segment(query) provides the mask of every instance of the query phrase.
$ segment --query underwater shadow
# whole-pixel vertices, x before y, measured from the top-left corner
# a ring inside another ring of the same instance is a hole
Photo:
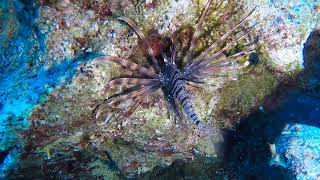
[[[304,58],[304,70],[295,77],[289,80],[282,82],[266,100],[261,107],[247,118],[242,120],[234,132],[229,132],[227,144],[225,150],[225,168],[228,173],[233,175],[232,179],[295,179],[290,172],[281,166],[270,165],[270,162],[272,154],[270,150],[269,144],[273,144],[280,135],[285,126],[289,123],[294,123],[303,124],[320,128],[320,122],[318,118],[320,117],[320,31],[315,29],[309,36],[304,46],[303,54]]]
[[[305,44],[303,52],[304,56],[304,70],[294,77],[282,81],[269,97],[267,97],[259,109],[253,112],[246,118],[241,120],[235,131],[227,131],[223,165],[219,167],[213,163],[208,162],[204,159],[197,159],[191,162],[176,161],[169,167],[161,167],[155,168],[152,172],[145,174],[137,179],[220,179],[267,180],[286,179],[290,180],[295,178],[288,169],[281,166],[271,165],[270,162],[272,155],[269,144],[273,144],[280,135],[287,123],[295,123],[304,124],[320,128],[320,122],[315,118],[320,116],[320,51],[315,51],[320,48],[320,31],[314,31],[309,36]],[[250,63],[254,64],[259,63],[255,61]]]

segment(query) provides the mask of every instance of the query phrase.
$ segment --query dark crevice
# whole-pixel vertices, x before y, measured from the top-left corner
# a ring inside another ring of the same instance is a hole
[[[196,179],[200,178],[205,179],[222,179],[226,177],[229,179],[267,179],[295,179],[295,176],[287,169],[281,166],[270,165],[271,155],[269,144],[275,143],[287,123],[295,123],[304,124],[320,128],[320,121],[315,117],[320,117],[320,110],[315,110],[320,108],[320,98],[314,98],[320,96],[320,64],[320,31],[316,30],[310,34],[304,48],[304,70],[295,76],[283,80],[273,92],[270,96],[266,98],[260,109],[251,113],[249,117],[241,120],[235,131],[230,131],[226,132],[225,157],[223,165],[218,168],[211,164],[198,163],[200,161],[186,162],[178,161],[166,168],[159,168],[150,173],[145,174],[145,179],[158,177]],[[199,164],[195,169],[194,165],[195,163]],[[187,173],[193,171],[197,172],[193,174]],[[204,169],[208,171],[199,171]],[[258,61],[253,63],[259,63]]]

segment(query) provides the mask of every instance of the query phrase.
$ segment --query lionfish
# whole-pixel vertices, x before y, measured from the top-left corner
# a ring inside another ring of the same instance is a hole
[[[177,60],[183,60],[178,57],[176,49],[171,37],[170,39],[170,43],[169,53],[162,51],[160,57],[155,55],[155,53],[150,44],[145,36],[134,22],[128,18],[124,17],[119,17],[118,19],[127,23],[133,30],[136,34],[143,42],[148,54],[149,58],[151,58],[154,71],[119,57],[105,56],[98,57],[92,62],[101,64],[112,62],[122,66],[127,69],[140,75],[140,77],[121,77],[115,78],[108,82],[107,87],[110,88],[118,86],[124,86],[128,85],[134,87],[132,91],[121,93],[110,97],[107,101],[114,100],[113,102],[120,102],[129,99],[140,99],[161,88],[166,99],[168,111],[178,115],[178,108],[177,103],[181,106],[188,119],[194,122],[202,132],[209,128],[209,126],[202,122],[196,112],[188,91],[185,85],[189,83],[205,83],[201,80],[224,67],[222,64],[234,60],[238,60],[254,51],[254,48],[242,51],[233,55],[227,57],[221,58],[224,53],[229,50],[239,41],[248,35],[249,31],[234,40],[229,44],[226,45],[218,51],[210,55],[210,53],[229,38],[232,33],[236,32],[237,29],[242,26],[253,12],[255,8],[227,32],[221,36],[206,49],[196,57],[194,57],[196,44],[201,35],[201,29],[206,18],[213,0],[209,0],[206,4],[198,21],[186,55],[186,60],[187,62],[184,68],[178,68],[177,64]]]

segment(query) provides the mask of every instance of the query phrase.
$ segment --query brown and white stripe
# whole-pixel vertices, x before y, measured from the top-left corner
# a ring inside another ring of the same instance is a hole
[[[181,80],[179,72],[175,73],[172,79],[171,84],[173,88],[172,87],[172,92],[175,98],[176,98],[183,108],[184,111],[189,119],[192,120],[197,126],[200,122],[200,120],[199,118],[195,112],[190,96],[185,87],[185,84],[183,80]]]
[[[137,64],[121,58],[112,56],[102,56],[96,58],[91,62],[94,64],[107,64],[111,62],[113,62],[131,70],[131,71],[138,72],[139,74],[147,76],[147,77],[158,78],[158,75],[152,71],[144,67]]]

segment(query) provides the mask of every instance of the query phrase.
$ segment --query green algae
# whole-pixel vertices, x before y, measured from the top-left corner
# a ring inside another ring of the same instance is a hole
[[[204,137],[199,139],[195,147],[201,156],[202,155],[206,157],[209,157],[213,159],[217,162],[222,159],[219,159],[222,157],[221,154],[219,147],[219,142],[215,142],[213,138],[212,140],[208,135],[208,137]]]
[[[41,111],[46,112],[42,116],[48,124],[63,124],[69,134],[92,130],[89,134],[96,146],[106,149],[118,168],[127,176],[132,177],[149,171],[159,166],[167,166],[177,159],[186,159],[191,156],[189,148],[194,146],[211,157],[217,157],[217,150],[212,141],[203,138],[197,143],[191,140],[190,147],[186,148],[189,138],[196,138],[192,130],[184,131],[175,127],[167,117],[167,113],[163,102],[153,96],[145,99],[152,102],[157,101],[159,103],[150,103],[140,107],[130,116],[125,115],[115,121],[114,126],[98,125],[91,129],[91,125],[104,122],[105,117],[103,113],[101,119],[94,119],[91,113],[94,107],[116,91],[110,91],[106,94],[102,93],[104,85],[112,78],[123,74],[118,65],[101,65],[85,69],[71,83],[55,92],[43,106]],[[264,63],[244,69],[239,76],[239,81],[228,82],[221,90],[220,94],[210,88],[201,90],[195,88],[191,88],[196,109],[202,119],[212,125],[217,125],[211,119],[211,102],[214,97],[220,96],[215,112],[229,112],[225,114],[219,114],[219,118],[223,118],[227,115],[231,116],[240,114],[241,116],[250,112],[257,102],[250,97],[255,97],[260,102],[276,83],[271,72],[265,68]],[[168,6],[169,0],[157,6],[155,12],[134,10],[124,12],[118,11],[114,12],[113,16],[126,16],[136,21],[144,32],[157,28],[161,29],[161,25],[154,27],[160,19],[159,15],[166,12],[164,6]],[[115,28],[122,38],[112,41],[113,45],[108,44],[104,46],[111,46],[116,44],[117,48],[125,44],[125,48],[112,49],[113,54],[121,54],[121,57],[135,56],[136,52],[130,54],[136,46],[136,41],[123,41],[124,38],[136,37],[129,34],[126,27],[110,17],[107,26],[99,25],[99,31],[103,31],[103,35]],[[225,32],[231,27],[228,23],[222,24],[217,15],[213,11],[206,22],[203,35],[198,43],[196,51],[199,53],[220,36],[221,32]],[[54,153],[60,151],[58,146],[72,142],[79,142],[79,139],[61,138],[38,150],[54,161]],[[106,166],[101,165],[103,161],[99,159],[94,161],[89,164],[95,175],[103,177],[107,176],[116,177],[115,173]],[[81,28],[72,27],[68,30],[73,38],[85,38],[86,45],[92,42],[98,42],[99,36],[95,34],[91,36],[85,36]],[[228,53],[233,54],[244,48],[241,41]],[[191,15],[191,25],[184,28],[192,30],[198,16]],[[140,52],[135,58],[147,63]],[[103,109],[109,113],[113,107],[107,106]],[[199,16],[202,6],[199,6],[196,10]],[[178,26],[177,36],[184,32],[179,30]],[[188,124],[190,130],[196,126]],[[138,3],[139,9],[144,5],[142,3]],[[170,34],[168,30],[162,34]],[[162,98],[162,94],[155,94]],[[149,15],[144,19],[145,14]]]
[[[230,127],[230,124],[224,123],[223,124],[223,120],[227,119],[231,121],[237,122],[237,119],[244,117],[255,108],[261,104],[266,96],[269,95],[279,82],[279,78],[267,67],[268,61],[268,55],[264,53],[258,55],[260,63],[256,65],[251,65],[248,67],[239,75],[237,80],[229,82],[222,88],[220,93],[220,97],[217,104],[216,109],[217,116],[221,117],[220,122],[222,126],[226,126]]]
[[[115,180],[123,179],[123,177],[122,179],[119,173],[121,172],[115,170],[111,168],[109,167],[111,166],[106,165],[104,161],[100,160],[96,160],[88,164],[88,167],[93,170],[92,171],[91,173],[93,177],[98,178],[106,179],[106,180],[110,179]]]
[[[212,100],[216,95],[214,90],[212,90],[212,87],[208,86],[207,87],[190,89],[190,90],[192,93],[192,100],[194,104],[195,109],[201,120],[208,123],[209,118],[208,113],[210,110],[211,102]]]
[[[219,173],[219,169],[220,163],[218,163],[213,159],[201,156],[196,156],[193,160],[189,161],[179,160],[175,161],[171,166],[167,167],[158,167],[152,171],[145,174],[140,178],[145,180],[154,179],[159,179],[163,180],[170,179],[205,179],[203,180],[212,179],[214,176],[218,179],[224,179],[223,175]]]
[[[105,145],[107,147],[108,151],[113,159],[116,163],[118,167],[126,176],[133,177],[146,172],[150,171],[158,166],[167,166],[171,164],[174,160],[183,158],[182,154],[177,154],[173,156],[162,156],[159,153],[151,151],[144,151],[142,148],[131,142],[127,142],[122,139],[118,139],[114,140],[108,140]]]
[[[134,119],[142,119],[146,122],[141,125],[142,126],[134,127],[129,136],[133,139],[138,141],[141,140],[143,141],[157,134],[156,131],[158,131],[162,133],[164,133],[167,126],[168,126],[169,121],[167,118],[166,110],[160,109],[156,107],[149,107],[151,108],[138,109],[134,114]]]
[[[16,1],[14,0],[10,0],[6,3],[8,4],[2,4],[3,7],[0,8],[1,9],[0,14],[0,22],[1,20],[0,27],[0,36],[1,46],[0,44],[1,49],[3,49],[8,48],[9,44],[14,37],[17,37],[20,24],[18,20],[18,14],[15,9],[15,5]]]
[[[28,158],[24,158],[19,164],[17,177],[22,178],[39,178],[44,177],[59,178],[83,178],[122,179],[119,171],[110,157],[107,151],[103,149],[98,149],[90,143],[83,144],[81,141],[84,135],[80,133],[76,133],[75,135],[70,135],[62,137],[42,147],[38,147],[32,154],[28,154]],[[30,168],[33,168],[34,173],[30,174],[25,172]]]
[[[46,153],[39,153],[32,155],[32,161],[30,156],[27,160],[22,160],[18,167],[19,174],[16,175],[20,178],[35,178],[48,177],[56,179],[67,178],[87,178],[118,179],[122,179],[119,170],[115,167],[113,167],[112,162],[108,157],[107,152],[99,151],[92,147],[85,148],[83,149],[61,144],[60,146],[56,146],[53,152],[52,149],[52,157],[48,160]],[[31,167],[33,168],[33,173],[23,173]]]

